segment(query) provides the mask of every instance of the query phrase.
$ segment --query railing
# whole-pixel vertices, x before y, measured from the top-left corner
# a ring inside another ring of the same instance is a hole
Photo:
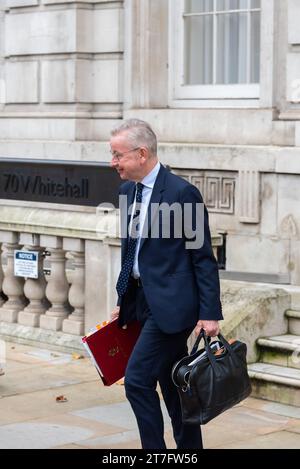
[[[110,224],[114,229],[119,221],[117,211],[86,208],[75,212],[65,207],[58,207],[50,209],[21,207],[12,206],[0,206],[0,251],[1,255],[0,272],[0,321],[8,323],[17,323],[23,325],[77,335],[83,335],[87,329],[97,322],[107,319],[110,309],[115,300],[115,292],[109,292],[112,281],[107,277],[113,272],[107,261],[113,262],[111,249],[118,260],[119,243],[117,233],[110,230]],[[14,250],[38,251],[38,279],[17,277],[14,273]],[[87,312],[86,303],[89,303],[89,309],[94,311],[89,320],[86,316]]]
[[[116,301],[115,284],[120,266],[120,241],[118,233],[119,217],[117,210],[83,208],[77,211],[71,210],[66,206],[49,206],[45,208],[19,207],[13,204],[9,206],[0,206],[0,251],[1,255],[0,270],[0,322],[5,323],[15,323],[45,330],[56,331],[80,336],[97,323],[107,319]],[[14,250],[35,251],[39,252],[38,269],[39,274],[37,279],[17,277],[14,273]],[[212,238],[215,252],[223,237],[214,234]]]
[[[0,310],[0,319],[4,321],[59,331],[57,330],[79,335],[84,333],[84,243],[80,240],[76,240],[76,247],[69,246],[68,238],[53,237],[51,241],[44,239],[44,235],[1,231],[0,238],[6,239],[2,246],[2,256],[7,262],[3,277],[2,289],[7,298]],[[21,249],[39,252],[38,270],[39,274],[38,279],[29,278],[25,279],[14,275],[14,250]],[[66,273],[66,265],[67,257],[73,260],[74,270],[71,277],[68,281]],[[44,260],[47,253],[50,260],[50,274],[47,281],[44,269]]]

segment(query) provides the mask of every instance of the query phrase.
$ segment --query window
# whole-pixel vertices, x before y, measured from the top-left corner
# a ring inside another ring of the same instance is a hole
[[[260,24],[261,0],[174,0],[170,0],[173,4],[171,19],[172,41],[171,60],[174,64],[173,75],[173,97],[179,99],[242,99],[259,98],[260,60]]]

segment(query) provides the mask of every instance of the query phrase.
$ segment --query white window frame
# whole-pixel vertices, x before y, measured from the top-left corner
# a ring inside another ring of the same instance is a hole
[[[169,0],[170,13],[169,18],[169,103],[170,107],[221,107],[258,107],[260,95],[260,84],[205,85],[186,85],[183,83],[184,77],[184,23],[183,15],[184,9],[184,0]],[[261,0],[261,19],[263,10],[264,0]],[[261,45],[262,43],[262,34],[261,36]]]

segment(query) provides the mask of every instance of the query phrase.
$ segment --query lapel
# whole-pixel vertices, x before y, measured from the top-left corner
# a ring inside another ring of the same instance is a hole
[[[144,244],[147,240],[149,238],[149,234],[151,229],[151,221],[153,225],[162,197],[162,193],[165,188],[165,180],[167,171],[163,165],[161,165],[160,169],[155,182],[152,192],[148,208],[146,217],[148,221],[146,225],[148,228],[148,233],[145,233],[145,230],[143,230],[139,251],[141,250]],[[150,207],[154,204],[153,209]]]
[[[162,198],[162,193],[165,188],[165,180],[167,172],[166,168],[162,164],[161,166],[155,182],[152,192],[146,216],[148,220],[148,233],[145,234],[143,230],[140,246],[139,252],[148,238],[151,228],[151,205],[156,204],[152,210],[152,224],[154,220],[160,203]],[[122,236],[121,243],[121,248],[122,260],[124,259],[127,251],[128,241],[128,227],[130,222],[131,214],[129,214],[129,207],[134,203],[135,189],[135,184],[133,181],[126,194],[123,194],[127,196],[126,204],[123,205],[121,211],[121,222],[126,230],[125,236]],[[124,216],[126,218],[124,221]]]

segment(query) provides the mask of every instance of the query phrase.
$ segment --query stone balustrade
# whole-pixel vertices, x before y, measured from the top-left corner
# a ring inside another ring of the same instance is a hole
[[[67,250],[69,240],[60,237],[39,235],[4,231],[0,231],[0,248],[2,253],[3,273],[0,288],[4,294],[8,297],[7,301],[2,300],[2,305],[0,309],[0,321],[14,323],[56,331],[62,330],[72,334],[84,335],[84,292],[85,288],[84,281],[84,267],[85,263],[84,256],[84,240],[74,240],[78,247],[74,246],[71,252]],[[38,270],[39,274],[37,279],[14,276],[14,249],[38,252]],[[66,269],[67,254],[69,254],[71,269]],[[48,263],[50,275],[45,275],[44,266]],[[29,238],[33,238],[30,242],[26,242]],[[67,270],[69,270],[69,280],[67,276]],[[49,252],[49,257],[44,255]]]
[[[119,272],[120,262],[119,216],[118,210],[83,208],[72,212],[65,206],[53,208],[18,207],[16,203],[9,206],[0,206],[0,251],[1,255],[0,270],[0,324],[14,324],[35,328],[54,333],[62,333],[82,336],[97,323],[108,319],[111,310],[116,303],[115,283]],[[38,279],[14,276],[14,250],[34,251],[38,253]],[[215,248],[221,244],[221,237],[213,234],[213,243]]]
[[[15,203],[0,205],[0,251],[1,255],[0,270],[0,322],[15,324],[81,336],[94,325],[108,318],[110,309],[116,300],[113,285],[116,274],[107,264],[113,262],[117,265],[120,260],[120,242],[116,230],[118,226],[118,211],[113,209],[71,208],[62,206],[39,208],[33,208],[28,205],[20,207]],[[14,276],[14,250],[34,251],[38,253],[38,279]],[[113,240],[113,258],[111,252],[109,239]]]

